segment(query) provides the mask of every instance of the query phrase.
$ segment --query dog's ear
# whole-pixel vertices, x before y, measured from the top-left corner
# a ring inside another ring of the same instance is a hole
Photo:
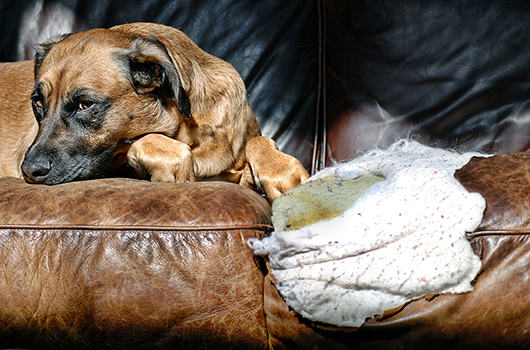
[[[187,118],[191,118],[191,105],[188,97],[182,86],[180,76],[176,68],[172,62],[166,47],[157,39],[153,37],[140,37],[135,40],[132,48],[127,55],[128,59],[128,71],[129,79],[138,93],[150,93],[161,94],[163,97],[175,100],[180,111]]]
[[[71,33],[67,34],[64,34],[53,37],[49,39],[45,42],[40,44],[35,45],[34,48],[36,52],[35,57],[35,70],[34,68],[35,77],[37,77],[39,71],[43,61],[46,56],[49,52],[53,46],[61,42],[73,34]]]

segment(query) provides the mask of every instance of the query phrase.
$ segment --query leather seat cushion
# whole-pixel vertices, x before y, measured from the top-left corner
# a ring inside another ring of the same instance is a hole
[[[264,348],[268,343],[262,302],[263,268],[245,242],[250,237],[260,238],[270,230],[270,206],[261,196],[238,185],[216,182],[185,184],[164,184],[124,179],[95,180],[54,186],[29,185],[20,180],[7,178],[0,180],[0,347],[76,349],[109,348],[113,349],[150,348]]]

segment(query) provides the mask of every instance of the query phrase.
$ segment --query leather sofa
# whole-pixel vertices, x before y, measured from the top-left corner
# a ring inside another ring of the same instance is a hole
[[[487,207],[482,225],[468,237],[475,252],[482,258],[483,268],[469,294],[427,296],[367,321],[360,329],[342,329],[305,320],[288,308],[275,288],[265,259],[253,255],[246,243],[250,237],[262,237],[272,231],[270,206],[259,194],[233,184],[216,182],[184,184],[161,184],[131,179],[113,178],[49,186],[31,185],[14,178],[0,178],[0,347],[42,349],[250,349],[254,348],[295,349],[450,349],[525,349],[530,343],[529,286],[529,182],[527,178],[530,119],[527,104],[530,93],[530,48],[527,44],[530,7],[525,1],[476,3],[468,1],[377,1],[307,0],[259,2],[230,0],[197,2],[187,1],[24,1],[0,4],[1,61],[29,59],[32,55],[30,44],[56,31],[77,30],[134,21],[153,21],[181,28],[204,49],[231,62],[241,72],[264,134],[275,138],[283,150],[298,157],[311,172],[374,147],[384,147],[403,137],[414,137],[430,145],[503,154],[488,158],[475,158],[455,174],[464,186],[486,197]]]

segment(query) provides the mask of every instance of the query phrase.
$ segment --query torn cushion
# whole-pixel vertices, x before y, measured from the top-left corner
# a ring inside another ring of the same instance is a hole
[[[468,153],[463,154],[427,147],[412,141],[400,141],[386,150],[373,151],[351,161],[321,171],[300,187],[320,187],[320,193],[314,189],[309,191],[308,202],[312,201],[331,190],[339,195],[325,200],[340,203],[349,197],[355,198],[345,211],[330,219],[324,219],[290,231],[285,230],[303,219],[283,216],[286,210],[291,205],[290,214],[315,220],[313,213],[307,212],[307,206],[299,206],[303,209],[296,213],[300,200],[297,195],[284,195],[273,204],[273,219],[275,230],[272,235],[262,240],[253,239],[249,242],[255,253],[268,256],[277,287],[289,306],[307,319],[342,327],[360,327],[367,319],[426,295],[433,294],[469,292],[473,289],[472,282],[481,268],[480,258],[475,254],[464,234],[472,231],[481,223],[485,207],[485,200],[480,194],[468,192],[454,177],[454,172],[467,163],[474,154]],[[359,181],[366,177],[381,179],[373,182],[356,194],[343,184],[351,180]]]

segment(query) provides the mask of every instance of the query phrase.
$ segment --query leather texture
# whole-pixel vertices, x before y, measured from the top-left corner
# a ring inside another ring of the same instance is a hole
[[[199,182],[174,184],[160,183],[131,179],[105,179],[76,182],[52,186],[35,186],[14,178],[1,178],[0,183],[0,226],[33,226],[60,227],[81,226],[95,229],[109,227],[153,227],[177,230],[182,228],[187,229],[213,228],[220,229],[262,227],[266,229],[270,228],[271,206],[257,193],[235,184],[223,182]]]
[[[524,152],[501,154],[490,157],[473,157],[467,165],[455,172],[455,177],[471,192],[479,192],[486,198],[488,206],[481,224],[476,230],[481,231],[527,230],[530,226],[530,171],[530,153]]]
[[[530,70],[528,64],[530,57],[530,47],[526,43],[529,36],[530,3],[524,0],[479,2],[467,0],[401,1],[378,0],[372,1],[361,0],[349,1],[333,0],[324,2],[326,17],[326,106],[328,165],[332,158],[343,160],[374,147],[385,147],[401,138],[411,136],[429,144],[447,147],[457,147],[491,153],[525,151],[530,148],[530,128],[528,102],[530,94]]]
[[[153,183],[138,180],[116,179],[81,182],[49,187],[24,184],[22,180],[6,178],[0,180],[0,292],[0,347],[51,349],[140,349],[145,348],[168,349],[260,349],[268,347],[262,298],[263,280],[262,263],[255,259],[246,242],[251,237],[261,238],[270,231],[270,208],[267,201],[252,191],[233,184],[216,182],[178,185]]]

